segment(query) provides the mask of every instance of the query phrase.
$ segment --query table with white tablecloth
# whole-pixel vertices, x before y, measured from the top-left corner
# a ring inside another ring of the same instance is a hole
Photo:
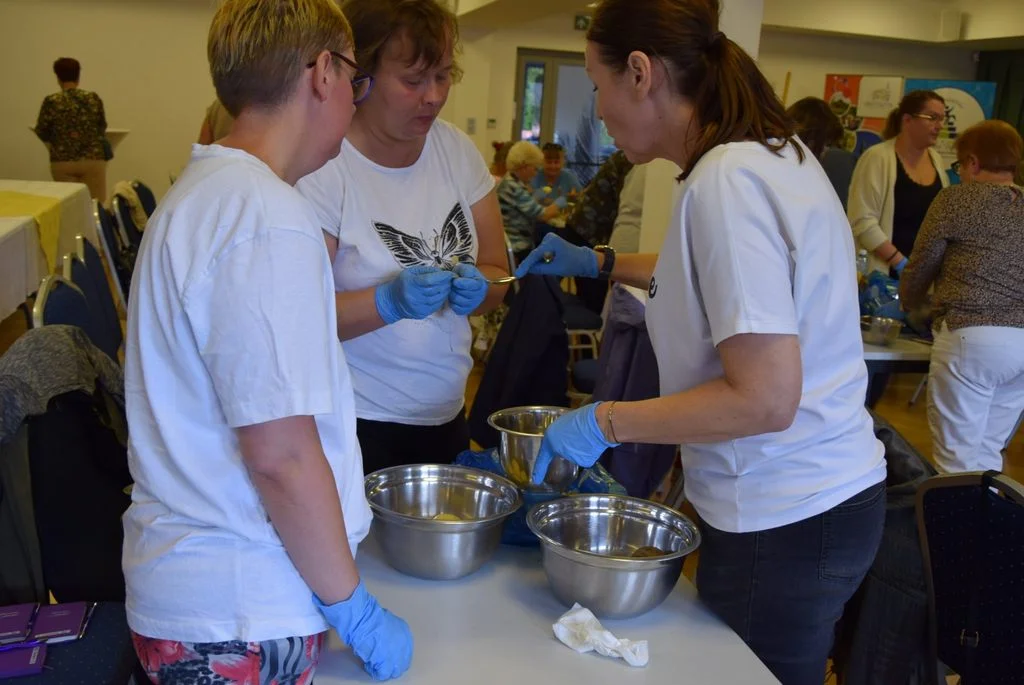
[[[92,202],[88,189],[84,184],[43,181],[33,181],[0,179],[0,216],[24,215],[34,213],[26,211],[9,212],[5,204],[5,198],[16,199],[38,198],[43,203],[47,198],[57,203],[57,219],[59,225],[55,251],[48,249],[46,245],[41,243],[44,252],[54,251],[53,259],[47,259],[49,270],[59,270],[62,256],[73,251],[75,247],[75,235],[81,234],[93,243],[98,245]]]
[[[10,316],[26,300],[27,296],[36,290],[43,276],[47,271],[45,260],[39,245],[39,238],[35,220],[30,215],[19,217],[0,217],[0,320]]]

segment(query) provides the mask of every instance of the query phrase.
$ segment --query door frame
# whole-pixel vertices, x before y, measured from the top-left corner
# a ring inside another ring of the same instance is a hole
[[[558,67],[562,65],[585,66],[584,52],[548,50],[520,47],[517,50],[515,92],[514,97],[515,115],[513,119],[510,141],[521,141],[523,113],[522,95],[525,84],[526,63],[544,62],[544,86],[541,107],[541,142],[549,142],[553,137],[556,113],[556,108],[554,99],[558,91]]]

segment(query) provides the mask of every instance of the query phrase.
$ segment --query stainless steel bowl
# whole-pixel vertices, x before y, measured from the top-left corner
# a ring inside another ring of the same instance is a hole
[[[600,617],[625,618],[640,615],[658,606],[669,594],[677,583],[682,570],[684,557],[700,546],[699,530],[687,517],[667,507],[644,500],[622,496],[606,495],[576,495],[536,505],[527,515],[527,524],[541,541],[544,569],[555,596],[568,606],[577,601]],[[632,554],[640,548],[649,546],[657,547],[669,553],[656,557],[632,558]]]
[[[861,316],[862,337],[865,343],[886,346],[890,344],[898,338],[902,330],[903,324],[900,320],[885,317],[869,316]]]
[[[367,475],[364,481],[366,495],[374,514],[375,533],[388,563],[400,572],[425,579],[448,580],[465,576],[479,569],[499,547],[504,521],[522,505],[518,489],[506,479],[477,469],[446,465],[413,465],[389,468]],[[460,520],[436,520],[437,515],[455,516]]]
[[[488,419],[488,424],[500,433],[499,458],[507,477],[520,487],[528,489],[551,490],[561,492],[567,489],[578,476],[579,468],[575,463],[557,456],[552,462],[542,483],[538,485],[532,483],[532,474],[544,433],[555,420],[570,410],[564,407],[542,406],[526,406],[504,409],[494,413]]]

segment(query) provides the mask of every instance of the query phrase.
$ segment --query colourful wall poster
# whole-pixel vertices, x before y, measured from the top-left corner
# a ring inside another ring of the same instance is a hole
[[[996,84],[991,82],[939,80],[923,79],[907,79],[905,86],[906,92],[917,90],[933,90],[944,99],[946,104],[946,122],[935,147],[946,162],[947,167],[956,161],[955,140],[961,132],[973,125],[992,117],[994,112],[996,89]]]
[[[869,114],[878,112],[877,101],[900,100],[901,92],[892,92],[899,77],[866,77],[862,75],[851,75],[829,74],[826,78],[824,98],[845,128],[845,134],[842,146],[857,157],[867,148],[881,141],[881,134],[885,125],[885,116],[866,116],[860,111],[861,85],[878,90],[880,84],[890,92],[883,93],[865,93],[872,102],[868,109]]]

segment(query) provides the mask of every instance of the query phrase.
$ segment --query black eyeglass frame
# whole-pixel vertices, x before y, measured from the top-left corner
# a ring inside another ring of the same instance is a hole
[[[365,93],[359,97],[354,99],[354,104],[358,105],[366,99],[372,90],[375,80],[373,76],[364,70],[356,63],[342,54],[335,51],[329,51],[330,55],[352,68],[355,74],[351,80],[354,95],[363,82],[368,82]],[[315,60],[306,64],[306,68],[313,68],[316,64]]]

